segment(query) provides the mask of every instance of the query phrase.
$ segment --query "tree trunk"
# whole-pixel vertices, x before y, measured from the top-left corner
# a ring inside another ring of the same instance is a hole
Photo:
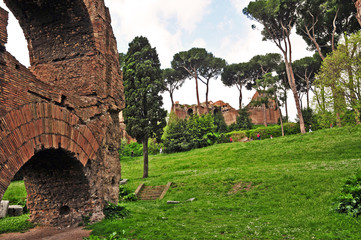
[[[361,27],[361,0],[357,0],[355,3],[355,8],[356,6],[357,12],[356,17]]]
[[[288,90],[285,90],[285,105],[286,119],[288,123],[289,120],[288,111],[287,96],[287,92],[286,91]]]
[[[242,88],[240,85],[239,90],[239,109],[242,109],[242,99],[243,97],[242,92]]]
[[[174,102],[173,95],[171,92],[170,95],[172,105],[171,112],[173,111],[175,114],[175,106]]]
[[[262,104],[263,110],[264,125],[266,128],[267,126],[267,122],[266,109],[266,105],[264,104]]]
[[[281,126],[282,136],[284,136],[284,131],[283,124],[282,113],[280,107],[279,107],[277,98],[275,99],[276,105],[277,109],[278,108],[280,116],[280,122]]]
[[[309,103],[309,80],[308,75],[307,77],[305,73],[306,81],[306,96],[307,100],[306,98],[307,102],[307,108],[309,109],[310,108]]]
[[[301,133],[306,133],[305,129],[304,122],[300,105],[300,103],[299,99],[295,82],[294,75],[291,63],[288,62],[287,54],[285,53],[284,53],[287,76],[288,76],[289,84],[291,88],[294,98],[296,106],[299,119],[300,123],[300,129]]]
[[[207,81],[206,88],[206,106],[207,110],[206,108],[207,114],[209,114],[209,110],[208,99],[209,85],[209,81]]]
[[[196,72],[195,77],[196,89],[197,105],[198,105],[197,110],[197,114],[200,115],[200,102],[199,97],[198,82],[198,76]]]
[[[142,140],[143,148],[143,153],[144,167],[143,178],[147,178],[148,176],[148,167],[149,169],[148,164],[148,138],[146,138]]]

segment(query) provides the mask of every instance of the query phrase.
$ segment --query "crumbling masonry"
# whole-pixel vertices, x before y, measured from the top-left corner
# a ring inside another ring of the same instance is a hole
[[[118,113],[124,106],[123,91],[115,39],[110,23],[110,15],[102,0],[4,0],[8,7],[18,20],[28,43],[31,67],[29,69],[20,64],[4,47],[7,40],[7,23],[8,13],[0,8],[0,200],[14,175],[20,171],[23,175],[28,196],[27,203],[31,215],[30,220],[45,225],[69,226],[77,224],[85,217],[90,217],[93,222],[103,217],[102,210],[107,201],[118,202],[118,184],[120,180],[120,165],[118,155],[118,144],[120,137]]]

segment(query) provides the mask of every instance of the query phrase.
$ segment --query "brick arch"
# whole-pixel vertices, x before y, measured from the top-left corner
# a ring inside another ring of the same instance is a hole
[[[89,159],[95,159],[99,146],[91,130],[85,125],[80,123],[80,118],[63,107],[50,103],[43,102],[41,103],[31,103],[11,111],[0,119],[0,177],[0,195],[3,195],[11,180],[21,167],[38,152],[45,149],[56,149],[60,148],[75,154],[76,159],[80,161],[84,167]]]
[[[44,63],[54,61],[59,61],[70,58],[78,57],[87,53],[95,48],[93,36],[93,28],[88,11],[83,0],[64,0],[60,1],[56,0],[5,0],[5,2],[17,19],[24,32],[25,37],[28,41],[28,45],[31,65]]]
[[[0,8],[0,196],[1,198],[12,177],[19,170],[24,173],[25,186],[31,186],[27,197],[34,200],[30,208],[31,215],[30,220],[44,225],[77,225],[85,211],[91,215],[91,221],[97,221],[104,217],[102,210],[107,201],[117,203],[121,173],[118,150],[121,136],[118,114],[124,107],[123,87],[115,38],[112,30],[109,11],[104,4],[104,0],[3,0],[18,20],[28,42],[31,64],[29,68],[24,67],[6,50],[7,34],[7,12]],[[44,187],[57,192],[57,188],[65,189],[69,187],[75,193],[77,187],[70,184],[65,174],[72,176],[83,176],[82,187],[86,189],[86,200],[67,191],[62,191],[62,197],[58,198],[53,195],[42,195]],[[50,163],[53,158],[60,162],[69,161],[69,168],[58,168],[54,166],[58,174],[59,178],[51,178],[45,175],[34,174],[33,170],[42,174],[42,168],[37,169],[37,162]],[[71,216],[64,214],[58,221],[58,203],[64,200],[70,201]],[[34,195],[41,195],[43,199],[32,199]],[[64,158],[60,158],[55,154],[62,151]],[[81,174],[71,174],[73,167]]]

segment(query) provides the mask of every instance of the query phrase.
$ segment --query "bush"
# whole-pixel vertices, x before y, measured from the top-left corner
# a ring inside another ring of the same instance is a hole
[[[215,131],[218,133],[224,133],[228,131],[228,127],[225,122],[224,118],[222,114],[221,109],[220,107],[217,107],[214,114],[214,121]]]
[[[260,133],[261,137],[261,139],[265,139],[270,138],[271,134],[274,137],[278,137],[282,136],[282,133],[281,126],[277,125],[273,125],[275,126],[271,126],[265,127],[266,126],[259,127],[256,129],[254,129],[247,131],[247,136],[250,138],[257,139],[257,134]],[[284,134],[287,135],[291,135],[295,134],[300,133],[300,128],[298,124],[294,123],[286,123],[283,125],[284,129]]]
[[[228,142],[230,142],[230,137],[232,137],[232,141],[235,142],[240,142],[243,138],[247,137],[246,132],[244,131],[232,131],[234,132],[230,132],[226,134],[227,138],[228,138]]]
[[[138,142],[134,142],[127,144],[126,140],[124,143],[122,140],[120,149],[119,151],[120,157],[125,156],[129,157],[132,155],[131,153],[133,152],[133,156],[142,156],[143,154],[143,148],[142,144],[136,143]]]
[[[156,139],[149,139],[148,144],[148,153],[152,155],[155,155],[160,153],[160,148],[163,148],[163,144],[162,143],[158,143]]]
[[[129,211],[123,206],[118,204],[114,204],[109,202],[104,208],[103,211],[104,214],[106,219],[117,219],[124,218],[129,215]]]
[[[133,156],[136,157],[143,156],[143,145],[139,143],[135,142],[130,143],[128,144],[125,139],[125,141],[122,140],[121,142],[121,146],[119,150],[120,159],[123,156],[129,157],[132,155],[131,153],[133,152]],[[160,143],[157,143],[155,139],[149,139],[148,144],[148,154],[154,155],[159,153],[160,148],[164,146]]]
[[[200,117],[196,115],[191,116],[187,121],[187,119],[183,120],[171,115],[168,125],[164,130],[164,134],[162,138],[166,153],[187,151],[195,148],[199,148],[203,147],[208,146],[217,142],[218,134],[215,134],[214,120],[212,116],[209,114]]]
[[[250,114],[247,108],[241,108],[238,113],[239,113],[239,115],[236,120],[236,123],[238,127],[238,129],[244,129],[242,130],[252,129],[253,124],[250,118],[249,119]]]
[[[350,215],[356,217],[361,214],[361,171],[357,171],[357,173],[353,176],[346,180],[346,181],[343,187],[340,195],[337,199],[337,202],[336,211],[340,213],[345,213]]]
[[[135,193],[128,189],[123,185],[120,185],[119,188],[119,200],[122,201],[136,201],[137,199],[136,195],[135,194]]]
[[[193,148],[193,143],[191,140],[191,136],[188,130],[187,126],[187,122],[186,120],[176,119],[171,119],[173,120],[168,123],[168,125],[165,129],[164,134],[162,138],[165,149],[164,149],[167,153],[188,151]]]

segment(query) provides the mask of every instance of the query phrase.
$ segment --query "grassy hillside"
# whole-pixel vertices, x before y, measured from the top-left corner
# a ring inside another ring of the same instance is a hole
[[[121,233],[124,229],[126,238],[135,239],[361,239],[360,220],[332,211],[334,200],[347,177],[354,174],[361,165],[361,127],[353,128],[328,129],[305,134],[245,143],[228,143],[178,154],[151,156],[150,161],[150,176],[147,180],[142,179],[142,158],[122,159],[122,177],[130,180],[127,187],[134,191],[139,184],[144,182],[148,185],[164,185],[169,181],[175,183],[162,201],[139,201],[125,204],[131,212],[131,216],[123,220],[113,221],[104,221],[91,226],[94,235],[106,235],[114,231]],[[183,201],[195,197],[196,201],[173,205],[166,204],[167,200]]]

